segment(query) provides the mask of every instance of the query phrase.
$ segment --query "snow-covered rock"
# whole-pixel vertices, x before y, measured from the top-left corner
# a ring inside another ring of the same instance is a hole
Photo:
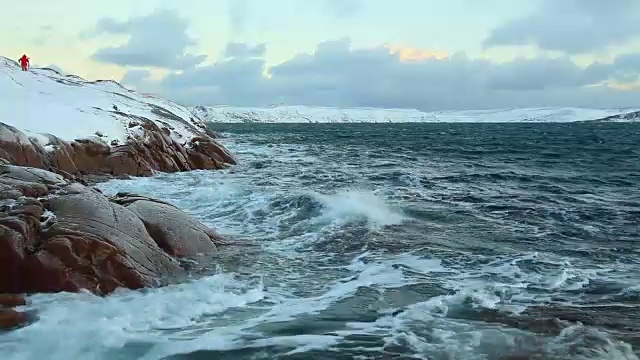
[[[214,140],[215,135],[200,118],[191,113],[190,109],[152,95],[141,94],[126,88],[114,81],[87,81],[74,75],[64,75],[52,69],[33,69],[24,73],[13,60],[0,57],[0,157],[14,164],[56,170],[73,175],[92,173],[116,175],[149,175],[156,170],[169,172],[219,168],[226,164],[235,164],[234,159],[225,148]]]
[[[573,122],[594,120],[630,112],[640,109],[592,109],[561,107],[529,108],[482,110],[444,111],[424,112],[412,109],[335,108],[327,107],[293,106],[253,107],[212,106],[197,106],[190,109],[198,117],[212,122],[227,123],[468,123],[487,122],[491,123],[544,122]]]
[[[129,136],[136,137],[140,134],[128,126],[131,115],[151,120],[160,127],[170,129],[170,136],[181,144],[186,144],[194,137],[206,133],[207,129],[203,121],[192,114],[189,109],[167,100],[151,95],[136,93],[111,80],[87,81],[77,76],[61,74],[53,69],[32,69],[27,72],[20,71],[16,62],[0,56],[0,122],[13,126],[43,142],[43,146],[47,145],[46,138],[36,134],[51,134],[67,141],[79,139],[91,139],[98,137],[110,144],[114,141],[123,145]]]
[[[121,194],[112,199],[80,183],[88,179],[83,175],[152,175],[156,170],[168,172],[219,168],[236,162],[227,150],[214,139],[215,135],[190,110],[166,100],[133,92],[112,81],[90,82],[75,76],[67,76],[50,69],[34,69],[24,73],[12,60],[0,57],[0,212],[0,294],[75,291],[86,290],[104,296],[120,288],[135,289],[162,285],[186,273],[174,256],[191,256],[214,251],[223,240],[217,233],[179,210],[146,197]],[[10,329],[27,324],[32,320],[28,314],[4,306],[13,306],[22,297],[5,295],[0,301],[0,330]],[[164,221],[159,221],[152,214],[161,214]]]
[[[640,111],[634,111],[632,112],[627,112],[620,114],[609,116],[594,120],[594,121],[601,122],[640,122]]]

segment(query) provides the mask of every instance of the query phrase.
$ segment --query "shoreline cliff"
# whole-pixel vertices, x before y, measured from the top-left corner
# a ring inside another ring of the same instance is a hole
[[[181,277],[186,272],[177,259],[215,251],[217,246],[227,243],[219,234],[174,206],[163,201],[134,194],[118,194],[109,198],[90,185],[116,177],[151,176],[156,172],[173,172],[223,169],[236,164],[236,160],[201,119],[187,109],[169,101],[129,90],[112,81],[91,82],[72,75],[63,75],[51,69],[36,69],[23,73],[16,62],[0,58],[0,87],[7,96],[0,101],[0,329],[9,329],[30,323],[35,318],[18,310],[27,301],[25,294],[66,291],[73,292],[86,290],[104,297],[118,288],[137,289],[164,285]]]

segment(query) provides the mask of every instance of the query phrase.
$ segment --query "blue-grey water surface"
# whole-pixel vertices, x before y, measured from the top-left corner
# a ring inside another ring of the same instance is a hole
[[[129,191],[159,197],[184,208],[234,241],[253,246],[231,246],[192,265],[194,274],[190,282],[143,292],[124,291],[103,300],[86,294],[37,295],[33,303],[41,312],[41,323],[11,335],[3,341],[33,347],[10,359],[228,359],[499,359],[517,355],[537,359],[637,359],[640,343],[640,124],[214,124],[223,141],[238,157],[239,165],[224,171],[163,174],[147,179],[120,180],[98,185],[104,192]]]

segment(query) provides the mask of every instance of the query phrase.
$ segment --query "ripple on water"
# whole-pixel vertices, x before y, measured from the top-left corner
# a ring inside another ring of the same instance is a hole
[[[129,191],[159,197],[179,206],[234,240],[255,243],[257,247],[225,248],[193,265],[192,280],[165,288],[135,292],[123,291],[104,299],[85,294],[36,295],[29,308],[39,309],[40,322],[0,337],[0,351],[11,359],[245,359],[361,358],[498,359],[502,356],[542,354],[545,359],[637,359],[631,346],[640,347],[638,309],[640,264],[635,247],[639,242],[635,219],[640,211],[638,154],[627,152],[627,157],[610,156],[617,146],[628,147],[640,140],[639,127],[624,127],[625,138],[616,127],[580,125],[458,125],[446,124],[389,126],[259,125],[219,125],[226,135],[222,139],[238,157],[241,165],[224,171],[161,174],[153,178],[113,181],[98,185],[105,192]],[[604,143],[591,141],[595,132]]]

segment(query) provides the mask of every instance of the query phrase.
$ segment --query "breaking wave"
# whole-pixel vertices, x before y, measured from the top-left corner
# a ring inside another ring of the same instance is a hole
[[[234,241],[254,246],[227,247],[193,264],[190,281],[162,288],[139,291],[122,290],[106,298],[85,294],[34,295],[26,309],[38,311],[40,321],[0,337],[0,352],[8,359],[300,359],[304,358],[495,359],[539,354],[548,359],[637,359],[640,294],[636,220],[640,210],[640,200],[637,196],[640,128],[634,125],[570,125],[477,127],[441,125],[324,127],[285,125],[229,125],[217,127],[226,145],[239,156],[240,166],[224,171],[163,174],[150,178],[111,181],[98,186],[105,193],[125,191],[159,197],[181,207]]]

